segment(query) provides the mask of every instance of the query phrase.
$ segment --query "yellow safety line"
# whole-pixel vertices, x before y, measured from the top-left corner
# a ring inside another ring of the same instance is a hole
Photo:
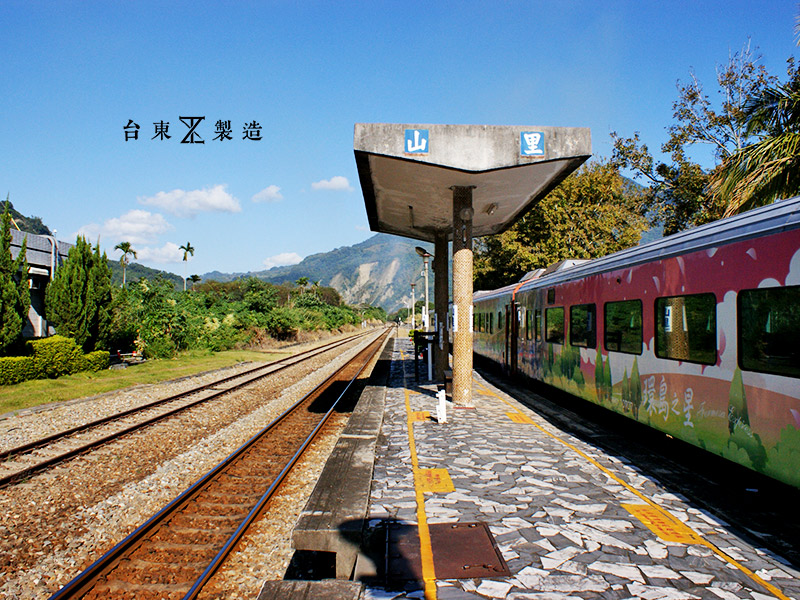
[[[410,393],[405,384],[405,368],[403,372],[409,446],[411,457],[417,508],[418,533],[420,542],[420,551],[425,600],[437,600],[436,581],[431,540],[425,511],[424,494],[421,484],[420,472],[413,429],[414,421],[410,404]],[[401,358],[405,361],[405,353],[401,353]]]
[[[680,521],[670,513],[623,480],[578,448],[548,431],[533,421],[533,425],[545,434],[569,448],[593,465],[611,479],[619,484],[656,510],[666,518],[690,530],[701,540],[701,544],[707,547],[727,562],[736,567],[754,581],[762,586],[780,600],[791,600],[788,596],[784,595],[780,590],[734,559],[708,540]],[[519,413],[518,408],[476,380],[477,385],[484,390],[486,394],[497,398]]]

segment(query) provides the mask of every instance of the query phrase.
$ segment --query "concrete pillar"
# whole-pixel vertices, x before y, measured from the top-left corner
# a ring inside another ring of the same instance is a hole
[[[433,267],[434,271],[434,290],[435,310],[437,325],[437,331],[439,335],[439,342],[435,354],[435,368],[434,377],[436,381],[444,382],[444,371],[449,368],[449,334],[447,317],[449,300],[449,272],[448,233],[444,231],[436,232]]]
[[[473,363],[472,334],[472,300],[473,288],[472,219],[474,212],[472,205],[472,191],[475,186],[453,186],[453,196],[453,302],[455,319],[453,337],[453,406],[472,409],[472,367]]]

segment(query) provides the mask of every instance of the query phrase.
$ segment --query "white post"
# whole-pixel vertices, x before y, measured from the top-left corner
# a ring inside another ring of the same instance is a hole
[[[412,317],[411,326],[412,330],[416,329],[415,316],[415,283],[411,283],[412,295]]]
[[[429,290],[428,267],[428,256],[427,254],[423,257],[424,265],[425,295],[424,322],[425,330],[428,331],[430,330],[429,308]]]
[[[446,411],[446,395],[444,390],[437,391],[437,422],[441,424],[447,422]]]

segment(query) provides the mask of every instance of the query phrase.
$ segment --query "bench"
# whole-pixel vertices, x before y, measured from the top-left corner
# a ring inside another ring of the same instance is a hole
[[[295,550],[327,552],[335,553],[335,570],[337,579],[349,579],[352,575],[359,552],[362,546],[362,532],[367,517],[377,439],[380,432],[385,405],[385,396],[393,343],[390,338],[347,424],[327,461],[312,493],[293,530],[292,541]]]
[[[267,581],[263,586],[256,600],[318,600],[322,599],[329,600],[359,600],[362,594],[363,586],[359,583],[350,581],[336,580],[310,581],[294,581],[283,580],[279,581]]]

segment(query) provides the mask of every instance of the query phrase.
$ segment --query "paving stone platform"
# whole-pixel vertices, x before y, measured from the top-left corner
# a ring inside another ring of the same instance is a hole
[[[378,539],[386,523],[425,527],[435,523],[480,521],[487,523],[511,576],[468,579],[438,579],[425,585],[422,577],[388,585],[378,577],[366,582],[361,598],[437,598],[444,600],[497,598],[554,600],[563,598],[734,599],[800,598],[800,573],[783,560],[740,539],[723,523],[661,487],[657,481],[624,462],[557,429],[522,404],[490,385],[477,374],[473,377],[474,410],[455,410],[448,401],[447,423],[436,422],[436,386],[414,384],[412,342],[396,338],[381,436],[378,440],[367,527]]]

